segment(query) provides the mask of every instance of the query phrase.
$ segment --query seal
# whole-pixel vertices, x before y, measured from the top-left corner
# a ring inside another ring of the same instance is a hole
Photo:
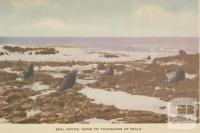
[[[180,81],[185,79],[185,72],[181,66],[178,66],[176,69],[175,75],[173,76],[169,79],[169,83],[172,83]]]
[[[71,71],[65,75],[64,79],[61,85],[58,89],[59,91],[63,91],[71,88],[75,85],[76,81],[76,77],[78,72],[77,70],[73,70]]]
[[[34,65],[31,63],[29,63],[25,69],[22,74],[22,78],[25,79],[29,79],[27,78],[33,77],[34,71]]]

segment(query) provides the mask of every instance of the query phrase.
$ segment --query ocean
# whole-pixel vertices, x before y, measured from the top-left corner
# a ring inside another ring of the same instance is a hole
[[[186,51],[189,53],[198,53],[199,51],[199,38],[197,37],[0,37],[0,45],[10,44],[21,45],[69,45],[80,46],[84,49],[94,51],[102,51],[106,50],[113,51],[127,51],[148,52],[176,52],[181,49]]]

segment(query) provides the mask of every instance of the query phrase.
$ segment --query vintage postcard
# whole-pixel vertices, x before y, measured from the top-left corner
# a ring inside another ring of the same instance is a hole
[[[82,133],[139,132],[141,133],[146,132],[196,132],[200,129],[199,122],[199,0],[0,0],[0,133],[20,133],[33,131],[34,132]]]

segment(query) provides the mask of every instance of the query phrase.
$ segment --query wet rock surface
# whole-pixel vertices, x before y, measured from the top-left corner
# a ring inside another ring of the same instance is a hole
[[[0,56],[4,55],[4,52],[0,52]]]
[[[39,55],[51,54],[55,54],[59,52],[54,48],[33,48],[27,47],[25,48],[17,46],[4,46],[3,49],[8,51],[9,52],[13,53],[14,52],[24,53],[25,52],[29,52],[30,55],[33,53],[29,51],[37,51],[35,53],[36,55],[41,54]]]
[[[112,65],[115,71],[114,75],[109,75],[102,79],[100,79],[101,71],[105,71],[108,63],[92,62],[32,62],[36,67],[51,66],[51,67],[60,66],[73,67],[74,65],[85,66],[93,63],[97,64],[97,67],[91,67],[85,70],[82,70],[77,76],[77,82],[72,89],[61,92],[56,91],[57,87],[62,83],[63,79],[62,77],[56,78],[46,72],[50,71],[39,70],[35,71],[34,76],[26,80],[16,80],[20,76],[16,73],[11,73],[3,71],[6,68],[11,68],[15,71],[22,72],[24,67],[26,67],[27,62],[21,61],[4,61],[0,62],[0,118],[5,118],[11,123],[85,123],[84,119],[95,118],[109,120],[120,118],[119,122],[122,121],[125,123],[167,123],[167,115],[163,114],[160,114],[148,111],[132,110],[125,110],[114,107],[116,106],[93,103],[94,99],[90,99],[78,91],[87,86],[92,88],[96,88],[111,91],[122,91],[132,95],[142,95],[155,97],[167,102],[171,99],[184,96],[199,99],[199,70],[198,66],[199,54],[188,55],[187,53],[184,57],[179,55],[171,57],[158,58],[150,63],[146,63],[146,61],[140,61],[114,62],[109,63]],[[168,84],[166,81],[167,77],[166,74],[175,71],[178,65],[174,64],[168,65],[160,65],[160,62],[166,62],[173,61],[176,60],[184,62],[183,68],[187,73],[196,74],[197,76],[192,79],[185,79],[173,84]],[[49,89],[34,89],[34,83],[38,83],[39,82],[43,85],[47,85]],[[31,115],[27,118],[27,110],[40,110],[35,114]],[[61,73],[66,74],[69,70],[59,71]],[[78,82],[85,79],[86,83]],[[92,79],[95,82],[88,82]],[[161,107],[161,109],[165,109],[167,107]]]

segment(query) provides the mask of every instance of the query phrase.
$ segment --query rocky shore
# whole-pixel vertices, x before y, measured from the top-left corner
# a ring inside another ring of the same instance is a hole
[[[27,80],[23,80],[18,77],[26,66],[28,62],[24,61],[0,61],[0,119],[5,119],[10,123],[87,123],[91,119],[105,120],[111,123],[167,123],[167,114],[141,110],[133,110],[118,108],[113,105],[106,105],[102,103],[95,103],[95,99],[92,99],[80,92],[83,88],[88,87],[103,90],[110,92],[124,92],[133,96],[136,95],[146,96],[156,98],[166,102],[178,97],[191,97],[199,100],[199,54],[185,54],[187,55],[182,55],[163,57],[150,60],[143,60],[114,62],[101,62],[77,61],[57,62],[49,61],[43,62],[37,61],[33,61],[35,72],[34,77]],[[56,91],[57,88],[61,83],[65,74],[74,68],[78,68],[79,71],[76,85],[70,90],[63,92]],[[186,76],[185,80],[170,84],[166,82],[168,77],[167,74],[173,73],[180,64],[186,72]],[[104,78],[100,76],[108,64],[112,65],[115,70],[115,74]],[[116,59],[119,55],[103,53],[105,57],[110,58],[115,57]],[[166,109],[166,106],[159,106],[161,111]],[[24,51],[25,53],[26,49],[18,49]]]

